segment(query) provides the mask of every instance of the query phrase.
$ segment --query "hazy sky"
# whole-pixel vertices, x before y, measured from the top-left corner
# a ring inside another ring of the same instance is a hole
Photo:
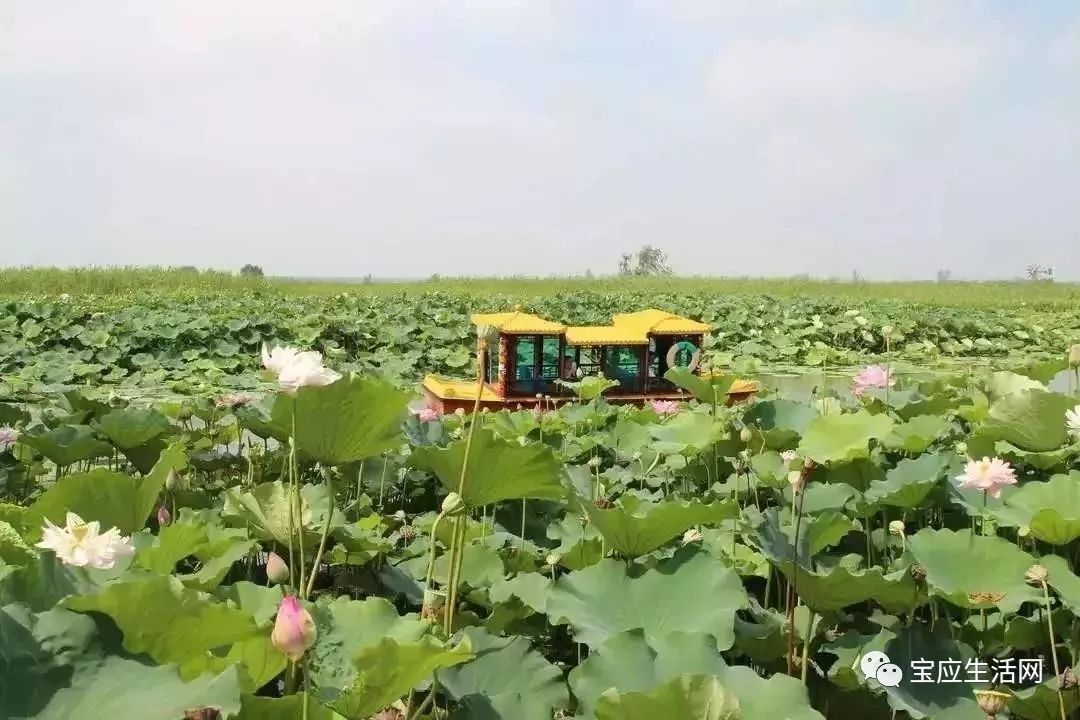
[[[234,269],[251,261],[273,274],[329,276],[613,272],[620,252],[649,242],[665,249],[677,271],[702,274],[850,276],[855,269],[868,278],[932,278],[940,267],[959,277],[1013,277],[1028,263],[1055,265],[1059,279],[1080,279],[1080,4],[1074,0],[996,1],[537,0],[307,0],[3,0],[0,18],[0,265],[186,264]]]

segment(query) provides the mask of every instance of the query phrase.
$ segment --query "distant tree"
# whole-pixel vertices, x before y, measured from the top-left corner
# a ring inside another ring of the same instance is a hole
[[[649,245],[645,245],[634,254],[624,253],[620,259],[618,273],[622,276],[668,276],[674,273],[668,264],[666,254],[660,249]]]
[[[941,283],[945,283],[951,281],[951,270],[947,269],[939,269],[937,272],[937,282]]]
[[[263,277],[264,273],[261,267],[253,264],[245,264],[240,271],[240,275],[246,277]]]
[[[591,269],[586,269],[584,277],[589,280],[593,279],[594,277],[593,273],[592,273]]]

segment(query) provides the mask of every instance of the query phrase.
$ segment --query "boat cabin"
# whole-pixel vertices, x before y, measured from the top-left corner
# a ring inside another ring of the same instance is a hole
[[[578,381],[587,376],[601,375],[619,384],[603,393],[608,402],[641,404],[655,400],[686,400],[690,395],[663,377],[668,370],[677,366],[698,373],[704,337],[711,329],[709,325],[659,310],[651,309],[633,313],[615,315],[610,326],[568,326],[519,311],[471,315],[471,320],[478,328],[478,370],[483,379],[457,380],[430,375],[423,382],[426,404],[440,412],[452,412],[460,407],[471,411],[477,400],[477,388],[481,386],[480,405],[494,410],[536,401],[538,394],[558,403],[574,399],[574,392],[556,381]],[[739,380],[729,391],[729,403],[744,400],[759,390],[756,383]]]

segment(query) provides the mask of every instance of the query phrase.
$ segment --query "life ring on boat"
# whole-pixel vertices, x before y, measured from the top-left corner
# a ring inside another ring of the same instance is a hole
[[[689,341],[683,340],[672,345],[666,356],[668,368],[679,367],[677,360],[680,351],[691,352],[691,357],[689,363],[686,367],[686,371],[693,372],[700,366],[701,358],[701,349]]]

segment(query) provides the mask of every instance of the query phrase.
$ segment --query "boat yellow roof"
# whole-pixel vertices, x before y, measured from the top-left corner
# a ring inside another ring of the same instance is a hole
[[[478,314],[471,315],[471,320],[474,324],[491,326],[506,334],[562,334],[566,329],[565,325],[547,320],[531,314],[518,311],[510,312]]]
[[[657,309],[649,309],[627,314],[618,314],[613,317],[614,326],[632,330],[639,335],[658,334],[693,334],[710,332],[713,328],[708,324],[696,321]]]
[[[477,394],[477,381],[452,380],[429,374],[423,381],[423,386],[440,398],[451,399],[476,400]],[[481,392],[480,401],[500,402],[504,399],[485,384]]]
[[[566,344],[572,346],[607,345],[648,345],[648,336],[639,333],[634,329],[615,326],[580,326],[578,327],[568,327],[565,332]]]

